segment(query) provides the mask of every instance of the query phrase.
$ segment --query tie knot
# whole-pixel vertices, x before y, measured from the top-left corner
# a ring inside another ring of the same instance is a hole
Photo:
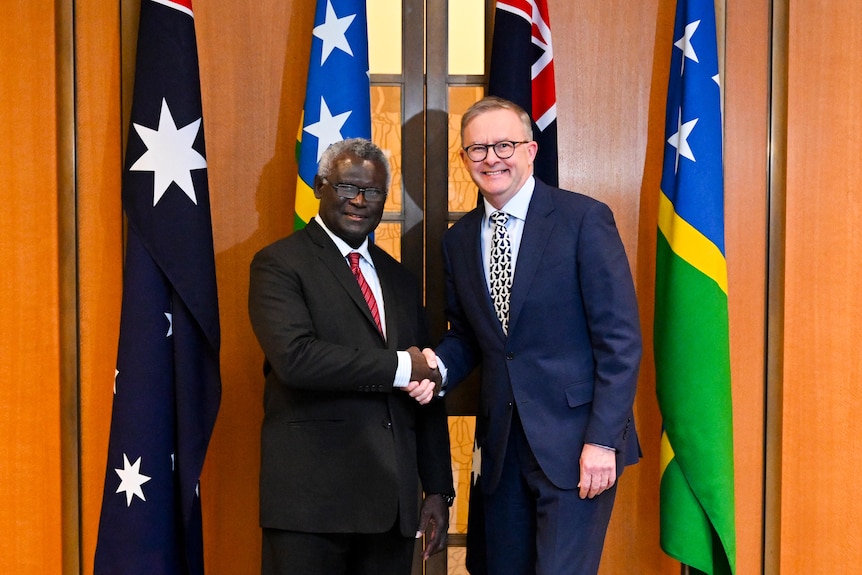
[[[496,225],[503,226],[507,224],[510,215],[502,211],[494,211],[490,216],[491,221]]]
[[[358,268],[359,264],[360,254],[359,252],[352,252],[348,254],[349,262],[352,269],[354,268]]]

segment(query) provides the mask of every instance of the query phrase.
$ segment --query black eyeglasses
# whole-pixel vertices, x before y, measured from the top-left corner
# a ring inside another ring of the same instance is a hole
[[[500,159],[507,159],[512,157],[518,144],[528,143],[528,141],[502,141],[492,144],[474,144],[463,148],[467,154],[468,158],[475,162],[479,162],[485,160],[487,156],[489,148],[493,148],[496,156]]]
[[[353,184],[345,183],[341,183],[335,184],[330,182],[325,178],[322,179],[333,188],[339,198],[346,199],[355,199],[361,192],[367,202],[372,203],[384,201],[387,195],[387,192],[377,188],[371,187],[360,187]]]

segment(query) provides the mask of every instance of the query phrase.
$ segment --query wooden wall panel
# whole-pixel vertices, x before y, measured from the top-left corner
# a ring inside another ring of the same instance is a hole
[[[862,163],[860,157],[862,138],[862,24],[858,3],[847,2],[789,2],[786,223],[784,376],[780,530],[780,573],[856,572],[862,559],[862,501],[851,492],[853,483],[862,470],[862,454],[858,447],[862,393],[858,380],[862,365],[859,342],[862,337],[862,273],[858,264],[862,243]]]
[[[0,312],[3,324],[0,334],[0,521],[0,563],[5,571],[23,575],[48,572],[62,563],[61,399],[59,302],[58,187],[55,12],[54,2],[20,2],[5,7],[0,25],[0,128],[2,185],[0,215]]]
[[[303,102],[315,2],[291,2],[270,0],[263,2],[195,2],[199,54],[222,334],[221,362],[223,390],[221,407],[206,462],[202,483],[206,562],[211,575],[259,572],[260,534],[258,523],[259,446],[263,390],[263,357],[250,326],[247,309],[249,263],[257,250],[291,232],[296,175],[295,146]]]
[[[97,0],[76,0],[75,5],[76,81],[76,109],[78,257],[80,412],[80,453],[81,573],[92,573],[106,467],[119,327],[123,263],[123,221],[121,201],[121,185],[123,134],[121,111],[120,54],[120,2],[107,3]]]
[[[737,574],[759,573],[761,569],[763,520],[765,383],[766,339],[766,301],[768,216],[767,179],[767,152],[769,112],[769,32],[770,2],[766,0],[726,0],[725,74],[723,79],[725,136],[725,228],[728,269],[732,391],[733,397],[737,556]]]

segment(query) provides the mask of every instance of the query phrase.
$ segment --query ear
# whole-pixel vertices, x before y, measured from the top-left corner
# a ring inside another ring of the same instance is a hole
[[[532,164],[534,163],[538,150],[538,144],[535,140],[524,144],[527,148],[528,151],[529,163]]]
[[[323,185],[323,178],[318,175],[315,175],[314,180],[313,192],[316,199],[321,199],[321,194],[320,190]]]
[[[465,167],[465,168],[469,169],[470,163],[473,163],[469,159],[466,152],[463,148],[459,148],[459,155]]]

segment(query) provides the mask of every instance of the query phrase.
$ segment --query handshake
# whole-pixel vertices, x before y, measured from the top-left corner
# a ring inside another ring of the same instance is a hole
[[[420,404],[425,405],[440,393],[442,385],[442,376],[438,368],[436,354],[429,348],[420,351],[418,347],[412,346],[406,350],[410,356],[412,366],[411,370],[410,383],[403,389]]]

